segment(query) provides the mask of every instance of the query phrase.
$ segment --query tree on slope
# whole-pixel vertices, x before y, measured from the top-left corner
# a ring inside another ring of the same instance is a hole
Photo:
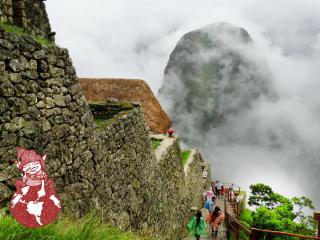
[[[251,193],[248,204],[256,209],[253,211],[246,209],[241,216],[241,220],[247,222],[252,227],[271,230],[302,234],[307,235],[314,235],[316,230],[316,225],[311,216],[310,216],[305,213],[314,209],[312,202],[308,197],[295,197],[291,199],[274,192],[271,187],[261,183],[250,185]],[[274,235],[269,235],[267,236],[263,236],[269,239],[284,239],[284,237],[277,237]]]

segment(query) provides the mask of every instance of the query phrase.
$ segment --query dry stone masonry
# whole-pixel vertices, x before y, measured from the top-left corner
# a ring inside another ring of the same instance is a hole
[[[59,190],[62,193],[67,182],[76,182],[81,176],[75,173],[74,162],[85,161],[91,161],[92,153],[87,155],[93,138],[93,126],[91,112],[81,92],[72,62],[66,49],[59,48],[55,46],[44,47],[29,36],[20,36],[13,33],[2,32],[0,36],[0,135],[0,175],[1,189],[7,193],[9,189],[13,189],[13,178],[18,177],[15,165],[10,165],[10,161],[15,158],[15,147],[20,146],[48,153],[48,170],[54,178]]]
[[[0,0],[0,21],[4,23],[14,24],[14,25],[24,29],[30,33],[35,36],[40,36],[45,38],[49,40],[53,40],[55,33],[51,32],[51,28],[43,0]]]
[[[49,176],[55,179],[56,188],[63,204],[63,213],[80,217],[94,209],[99,210],[106,220],[125,229],[143,230],[172,239],[178,239],[185,226],[185,221],[191,206],[200,204],[200,194],[203,189],[203,160],[197,157],[190,165],[190,173],[185,174],[181,161],[181,152],[178,138],[168,147],[160,159],[156,159],[140,105],[110,101],[89,105],[81,91],[81,87],[67,50],[53,45],[43,46],[30,35],[21,35],[0,30],[0,207],[5,206],[14,190],[14,180],[20,176],[12,160],[16,157],[15,147],[20,146],[47,154],[47,169]],[[1,3],[1,18],[10,22],[9,0]],[[26,3],[43,4],[39,1],[24,1]]]

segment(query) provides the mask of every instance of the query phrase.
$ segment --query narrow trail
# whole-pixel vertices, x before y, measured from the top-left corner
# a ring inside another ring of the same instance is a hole
[[[161,134],[157,134],[159,135],[151,135],[152,138],[154,138],[162,140],[159,146],[155,149],[155,153],[156,159],[160,159],[162,155],[163,154],[164,154],[171,145],[175,142],[176,138],[177,137],[169,137],[165,135]]]
[[[206,236],[201,237],[200,240],[225,240],[227,239],[226,234],[226,228],[224,222],[219,228],[218,237],[212,237],[211,234],[211,227],[207,225],[207,232]],[[222,197],[218,198],[216,198],[216,206],[218,206],[221,210],[225,212],[224,203],[224,198]],[[204,220],[208,214],[208,210],[203,208],[204,209],[201,209]],[[227,207],[228,213],[232,213],[233,211],[230,205],[227,202]],[[190,236],[184,238],[184,240],[195,240],[195,238]]]

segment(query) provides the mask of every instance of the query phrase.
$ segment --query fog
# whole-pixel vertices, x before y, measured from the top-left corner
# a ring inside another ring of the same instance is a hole
[[[306,195],[312,197],[319,209],[320,193],[316,191],[320,186],[320,161],[319,157],[320,147],[319,135],[320,131],[320,93],[319,69],[320,63],[320,2],[316,0],[289,1],[263,0],[224,1],[212,0],[164,0],[156,2],[149,0],[92,0],[88,1],[80,0],[56,0],[46,2],[53,30],[57,32],[57,43],[69,49],[79,76],[88,77],[121,77],[145,79],[156,94],[162,83],[163,73],[171,52],[182,35],[190,31],[218,21],[228,22],[246,29],[255,42],[257,52],[265,58],[272,76],[272,84],[278,96],[277,101],[258,101],[251,112],[242,117],[246,120],[230,119],[226,126],[234,126],[228,129],[229,139],[224,128],[210,130],[210,145],[202,144],[202,150],[206,157],[210,159],[214,176],[228,182],[232,181],[247,189],[250,184],[258,182],[267,183],[280,193],[290,195]],[[251,143],[252,139],[257,139],[257,143]],[[223,135],[223,139],[216,137]],[[276,138],[276,147],[273,145]],[[252,131],[253,125],[256,131]],[[269,137],[275,135],[274,139]]]

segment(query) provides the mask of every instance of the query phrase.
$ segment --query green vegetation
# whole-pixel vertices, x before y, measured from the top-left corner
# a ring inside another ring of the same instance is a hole
[[[240,195],[241,195],[245,197],[246,197],[247,194],[246,191],[240,191]]]
[[[252,227],[256,228],[279,231],[314,236],[316,230],[316,226],[312,216],[306,215],[306,212],[310,212],[314,207],[311,200],[306,197],[295,197],[291,199],[274,192],[270,186],[260,183],[250,186],[251,191],[251,195],[248,202],[249,206],[255,207],[254,211],[247,209],[243,211],[240,217],[241,221],[245,222]],[[286,237],[281,237],[273,235],[268,237],[268,239],[286,239]],[[258,238],[261,239],[266,236],[262,235]]]
[[[96,105],[109,106],[118,106],[120,108],[124,110],[130,110],[134,108],[134,107],[133,103],[126,101],[118,101],[118,100],[114,102],[106,101],[88,101],[88,104],[93,107]]]
[[[19,35],[24,35],[26,34],[24,30],[21,28],[17,27],[17,26],[2,22],[0,22],[0,27],[6,31],[6,32],[10,32],[15,33]]]
[[[31,34],[27,32],[23,29],[14,25],[13,25],[6,23],[0,21],[0,28],[7,32],[14,33],[20,36],[28,35],[32,36],[34,40],[41,44],[43,46],[49,46],[54,45],[54,43],[49,41],[43,37],[39,36],[35,37],[31,35]]]
[[[254,223],[253,222],[252,213],[253,212],[248,209],[244,209],[241,213],[240,217],[240,221],[244,222],[248,225],[247,226],[251,227],[249,226],[253,226]]]
[[[47,39],[40,36],[36,37],[35,40],[43,46],[51,46],[55,44],[51,42],[47,40]]]
[[[182,162],[184,167],[186,165],[187,161],[189,158],[192,151],[190,150],[184,150],[186,151],[182,151],[181,154]]]
[[[102,125],[102,124],[107,120],[102,117],[94,116],[94,122],[98,127]]]
[[[98,217],[91,215],[89,215],[81,219],[73,220],[65,218],[61,218],[54,223],[48,225],[44,227],[35,229],[27,228],[24,227],[11,217],[9,216],[0,216],[0,240],[40,240],[44,239],[57,240],[103,240],[116,240],[144,240],[149,239],[144,237],[140,237],[131,233],[122,231],[117,228],[111,227],[100,221]]]
[[[163,141],[160,139],[151,138],[152,143],[152,147],[154,151],[161,143]]]
[[[98,130],[100,131],[104,131],[107,127],[114,123],[116,123],[120,120],[119,119],[128,114],[132,111],[130,110],[124,110],[126,111],[122,111],[115,115],[111,118],[107,118],[106,116],[100,115],[102,116],[96,115],[93,116],[95,124],[98,126]]]

